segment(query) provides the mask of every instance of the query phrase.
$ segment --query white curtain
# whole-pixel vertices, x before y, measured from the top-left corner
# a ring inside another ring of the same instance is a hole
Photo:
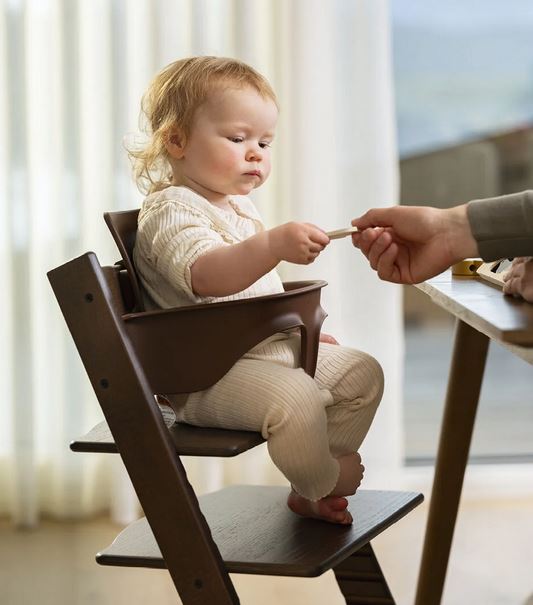
[[[68,442],[101,420],[100,411],[46,279],[46,271],[87,250],[94,250],[102,263],[112,263],[118,256],[102,220],[102,211],[138,207],[142,199],[132,184],[122,141],[136,131],[140,97],[153,74],[172,60],[196,53],[241,57],[265,74],[276,89],[282,108],[271,179],[254,197],[269,227],[291,219],[310,221],[326,229],[340,228],[368,207],[395,204],[397,195],[396,155],[387,0],[0,0],[0,261],[3,297],[1,335],[0,404],[0,515],[9,515],[18,524],[33,525],[42,513],[63,517],[78,517],[111,508],[114,518],[126,521],[137,514],[136,500],[117,456],[69,453]],[[362,450],[367,467],[366,486],[385,486],[400,464],[402,346],[400,289],[379,282],[348,241],[337,241],[310,267],[283,266],[284,279],[319,278],[329,280],[323,303],[330,315],[324,328],[346,344],[359,347],[375,355],[383,364],[388,384],[380,413]],[[263,446],[231,461],[188,459],[189,477],[200,493],[230,482],[282,482]]]

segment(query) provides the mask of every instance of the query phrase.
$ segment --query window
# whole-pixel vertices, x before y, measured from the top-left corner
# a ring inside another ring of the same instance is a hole
[[[398,137],[401,158],[402,202],[446,206],[477,197],[485,197],[533,187],[533,43],[533,3],[529,0],[449,0],[445,3],[425,0],[391,0]],[[405,410],[406,455],[408,464],[431,462],[435,457],[453,341],[453,322],[422,294],[409,287],[405,292],[406,329]],[[473,460],[484,462],[533,460],[533,368],[493,342],[490,347],[471,452]]]
[[[483,136],[499,131],[533,123],[533,4],[530,0],[449,0],[442,2],[431,0],[391,0],[395,81],[400,153],[403,156]]]

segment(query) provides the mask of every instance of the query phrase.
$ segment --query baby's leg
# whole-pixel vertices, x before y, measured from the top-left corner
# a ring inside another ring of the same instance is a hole
[[[329,442],[332,454],[337,457],[356,452],[359,448],[370,427],[383,393],[383,372],[378,362],[371,356],[363,352],[345,347],[321,343],[319,351],[315,381],[332,393],[333,403],[327,409]]]
[[[289,505],[296,513],[319,516],[340,523],[352,523],[351,515],[346,509],[348,502],[343,496],[354,494],[362,481],[364,469],[360,456],[357,452],[370,426],[383,392],[383,374],[378,362],[365,353],[336,345],[321,343],[315,379],[318,384],[332,393],[333,403],[327,407],[328,430],[330,449],[340,466],[339,478],[329,497],[315,503],[303,500],[299,495],[293,492],[289,498]]]
[[[288,504],[293,511],[301,515],[318,517],[330,521],[345,524],[352,523],[352,518],[347,508],[348,502],[345,496],[354,494],[362,481],[364,470],[358,450],[370,427],[383,393],[383,373],[378,362],[368,354],[341,346],[321,342],[315,379],[319,386],[331,392],[333,402],[326,407],[330,451],[339,463],[340,470],[338,480],[334,488],[327,497],[315,502],[307,500],[293,490],[289,497]],[[297,337],[292,343],[293,347],[299,346]]]
[[[326,407],[332,404],[331,395],[302,370],[290,368],[267,361],[252,359],[241,359],[219,382],[206,391],[191,394],[182,410],[178,412],[178,419],[195,425],[260,431],[268,441],[268,447],[272,460],[287,478],[300,498],[316,503],[297,512],[310,516],[318,516],[331,521],[340,522],[332,514],[332,508],[346,508],[345,499],[329,497],[325,506],[317,506],[316,502],[330,495],[336,487],[340,477],[341,465],[329,452]],[[342,522],[346,522],[346,514],[342,514]]]

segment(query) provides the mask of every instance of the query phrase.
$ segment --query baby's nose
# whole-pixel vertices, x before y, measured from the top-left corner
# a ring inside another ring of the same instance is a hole
[[[255,148],[251,148],[247,151],[246,158],[249,161],[260,161],[262,158],[262,151],[260,147],[253,147]]]

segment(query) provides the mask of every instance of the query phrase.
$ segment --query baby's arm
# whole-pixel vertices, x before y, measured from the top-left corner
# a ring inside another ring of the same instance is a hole
[[[310,224],[292,222],[257,234],[237,244],[218,247],[200,256],[191,267],[191,278],[193,291],[197,295],[206,297],[210,296],[219,297],[227,296],[246,289],[271,270],[282,260],[298,264],[309,264],[315,259],[329,242],[329,238],[322,230]]]

